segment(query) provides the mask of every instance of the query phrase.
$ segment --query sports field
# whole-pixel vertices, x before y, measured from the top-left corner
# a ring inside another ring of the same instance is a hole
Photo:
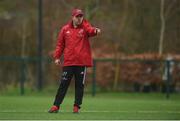
[[[74,119],[79,120],[114,120],[125,119],[123,120],[134,119],[138,120],[141,119],[180,119],[180,94],[175,94],[171,95],[170,99],[166,99],[164,94],[156,94],[122,93],[102,93],[97,95],[94,97],[86,94],[84,98],[84,102],[82,106],[81,112],[78,114],[73,114],[72,112],[73,98],[73,94],[68,94],[64,101],[63,105],[61,107],[62,110],[56,114],[51,114],[47,113],[48,109],[50,108],[54,98],[53,96],[44,96],[40,95],[28,96],[10,96],[0,95],[0,119],[12,119],[16,120],[25,119],[39,119],[43,120],[45,119],[50,120],[48,119],[65,120],[69,119],[72,120]]]

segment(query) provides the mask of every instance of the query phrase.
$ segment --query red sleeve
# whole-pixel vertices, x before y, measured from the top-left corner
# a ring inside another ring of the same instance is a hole
[[[62,28],[58,35],[58,37],[55,51],[54,52],[53,56],[55,59],[59,59],[61,56],[63,52],[65,45],[64,38],[64,34],[63,30],[64,32],[63,28]]]
[[[93,36],[97,35],[96,32],[96,28],[91,26],[91,24],[86,20],[84,20],[83,23],[83,25],[85,29],[88,34],[88,36]]]

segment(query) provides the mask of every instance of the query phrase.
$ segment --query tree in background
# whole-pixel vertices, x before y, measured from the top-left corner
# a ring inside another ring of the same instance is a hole
[[[69,20],[72,8],[80,8],[84,10],[87,18],[93,23],[102,29],[102,35],[97,38],[96,40],[91,42],[94,52],[102,54],[96,58],[110,57],[118,60],[122,53],[126,55],[130,54],[153,53],[160,53],[164,54],[169,53],[180,53],[180,33],[180,1],[178,0],[78,0],[74,1],[70,0],[43,0],[43,38],[43,57],[49,57],[49,52],[52,52],[56,43],[57,35],[59,30],[62,25]],[[0,0],[0,56],[13,56],[21,57],[25,56],[30,57],[37,57],[37,48],[36,44],[37,36],[37,0],[32,0],[28,1],[24,0]],[[0,74],[1,80],[5,83],[9,83],[6,80],[14,81],[19,79],[17,72],[18,64],[12,64],[1,62]],[[120,68],[117,60],[113,68],[112,66],[113,73],[110,80],[113,88],[117,89],[119,84],[120,78],[119,76]],[[47,84],[52,82],[56,82],[51,74],[46,75]],[[49,67],[44,64],[44,70],[48,72]],[[30,75],[34,76],[35,71],[31,70],[32,74]],[[37,63],[34,63],[28,67],[34,66]],[[52,73],[58,72],[52,69]],[[35,81],[32,78],[29,82]],[[108,54],[111,56],[103,56]],[[160,15],[160,9],[161,11],[161,18]]]
[[[173,17],[170,15],[173,15],[176,11],[177,13],[176,9],[179,9],[174,6],[179,3],[177,3],[177,0],[170,0],[172,1],[166,0],[161,0],[160,5],[160,10],[161,26],[160,32],[159,47],[159,52],[158,50],[159,55],[162,55],[163,53],[163,48],[164,48],[163,46],[165,33],[166,27],[166,21],[168,18],[169,17]],[[166,2],[167,4],[167,5],[165,4]]]

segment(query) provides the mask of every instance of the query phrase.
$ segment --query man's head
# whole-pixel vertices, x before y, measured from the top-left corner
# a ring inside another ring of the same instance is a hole
[[[73,24],[76,26],[80,25],[82,23],[84,14],[83,14],[82,10],[78,9],[74,9],[72,12],[72,16]]]

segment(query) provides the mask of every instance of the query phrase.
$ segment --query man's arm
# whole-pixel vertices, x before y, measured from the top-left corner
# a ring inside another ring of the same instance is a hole
[[[62,28],[60,32],[59,32],[57,41],[56,48],[54,52],[54,55],[53,56],[55,60],[55,64],[58,65],[60,65],[60,58],[64,50],[65,45],[64,38],[63,30]]]
[[[101,30],[98,28],[94,27],[93,28],[87,20],[84,20],[83,23],[83,25],[86,31],[90,37],[93,36],[97,35],[101,33]]]

